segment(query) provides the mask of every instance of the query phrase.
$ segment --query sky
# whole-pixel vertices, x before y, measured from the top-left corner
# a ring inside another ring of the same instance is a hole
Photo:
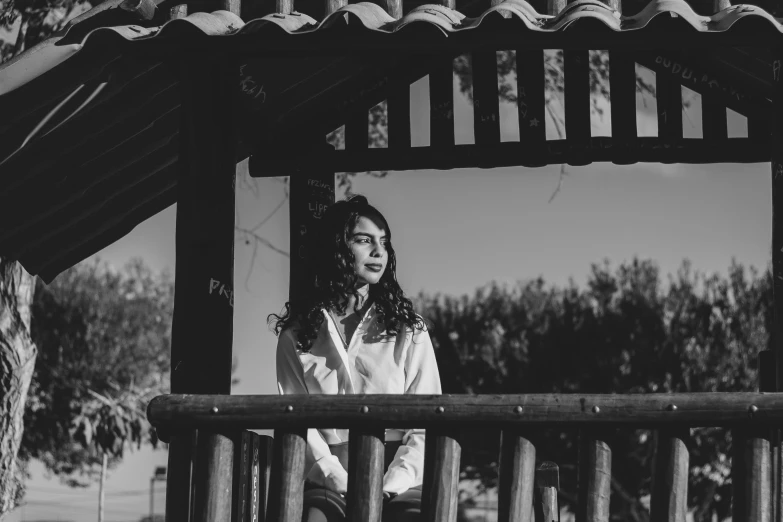
[[[603,163],[580,167],[549,166],[541,168],[464,169],[389,173],[385,178],[356,176],[352,191],[363,194],[387,217],[393,232],[400,284],[408,296],[420,293],[467,294],[492,281],[509,284],[541,276],[550,284],[584,283],[591,264],[608,259],[614,267],[635,257],[655,260],[663,274],[674,273],[686,257],[698,271],[726,273],[732,260],[764,270],[770,259],[771,227],[770,164],[676,165],[640,164],[621,167]],[[234,349],[239,362],[233,394],[275,394],[275,337],[266,325],[267,314],[280,311],[288,294],[288,258],[262,247],[253,256],[253,246],[239,240],[236,247]],[[149,513],[150,479],[156,466],[166,466],[166,452],[145,449],[131,454],[117,469],[108,472],[106,522],[134,521]],[[7,520],[95,520],[97,516],[97,486],[75,492],[45,474],[40,463],[33,462],[26,505],[12,513]],[[248,179],[246,162],[238,165],[238,225],[250,229],[280,207],[257,231],[278,248],[288,251],[288,210],[282,178]],[[117,267],[138,256],[154,269],[174,271],[175,206],[138,225],[131,233],[97,255]],[[412,140],[415,147],[429,143],[428,84],[425,78],[411,87]],[[455,86],[456,142],[473,142],[471,105]],[[655,100],[638,98],[639,136],[656,135]],[[693,102],[684,117],[685,137],[701,137],[699,95],[685,93]],[[502,140],[518,141],[516,107],[501,103]],[[744,118],[729,112],[730,135],[744,136],[747,128]],[[593,135],[610,135],[608,112],[593,119]],[[155,513],[163,513],[165,485],[156,483]],[[546,123],[549,138],[556,137],[551,120]]]

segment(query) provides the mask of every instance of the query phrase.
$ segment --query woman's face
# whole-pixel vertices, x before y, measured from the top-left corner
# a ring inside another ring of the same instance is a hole
[[[386,249],[387,241],[387,235],[385,230],[379,227],[371,219],[361,216],[352,232],[349,242],[354,256],[354,269],[358,279],[357,283],[361,285],[378,283],[386,268],[388,260],[388,254]]]

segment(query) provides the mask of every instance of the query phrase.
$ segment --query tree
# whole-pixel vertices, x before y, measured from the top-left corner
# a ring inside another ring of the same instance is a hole
[[[23,477],[23,467],[17,457],[22,438],[25,401],[32,376],[36,359],[36,347],[30,335],[30,307],[33,298],[35,286],[34,278],[24,271],[21,266],[17,263],[0,258],[0,516],[14,508],[24,495]]]
[[[541,278],[509,288],[492,284],[469,297],[420,296],[418,308],[432,324],[431,333],[439,364],[444,393],[639,393],[755,390],[757,385],[756,354],[767,347],[772,323],[772,289],[770,273],[760,274],[733,263],[726,278],[694,272],[686,261],[665,289],[654,262],[634,260],[612,272],[608,264],[593,266],[584,291],[572,284],[564,288],[548,287]],[[697,521],[711,520],[714,513],[721,521],[730,515],[730,438],[725,430],[706,427],[692,432],[689,502]],[[610,436],[614,452],[623,459],[613,469],[612,519],[646,521],[649,513],[640,500],[650,492],[650,465],[654,446],[652,434],[646,430],[622,429]],[[575,500],[577,451],[576,432],[549,430],[532,434],[539,458],[559,462],[564,499],[570,504]],[[463,448],[464,478],[481,480],[485,488],[496,486],[498,444],[477,443],[468,435]]]
[[[144,418],[145,401],[168,390],[170,361],[170,323],[173,305],[173,283],[167,274],[155,275],[138,259],[127,265],[124,272],[114,272],[98,262],[79,265],[64,272],[47,286],[39,282],[32,315],[32,335],[39,352],[24,418],[25,429],[20,452],[21,460],[39,459],[49,471],[71,486],[87,486],[105,472],[104,464],[110,468],[119,463],[128,444],[156,443],[157,439]]]

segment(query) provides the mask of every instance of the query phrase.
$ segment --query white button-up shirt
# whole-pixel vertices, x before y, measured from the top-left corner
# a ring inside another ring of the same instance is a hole
[[[298,350],[295,332],[288,328],[279,334],[276,360],[278,385],[280,394],[441,394],[441,385],[436,361],[430,337],[426,330],[403,328],[396,336],[387,336],[379,322],[374,306],[370,306],[352,337],[346,351],[336,325],[324,309],[325,320],[309,352]],[[347,484],[347,472],[329,449],[329,444],[338,444],[348,441],[348,429],[309,429],[307,437],[308,442],[306,462],[307,478],[310,482],[338,491],[345,491]],[[390,493],[401,493],[412,487],[422,484],[424,463],[424,431],[415,429],[399,430],[386,429],[386,441],[402,439],[402,443],[384,477],[383,490]]]

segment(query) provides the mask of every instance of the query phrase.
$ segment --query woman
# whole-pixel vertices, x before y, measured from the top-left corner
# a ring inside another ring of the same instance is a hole
[[[396,261],[388,222],[362,195],[329,206],[324,215],[311,258],[313,277],[302,299],[287,303],[283,316],[270,315],[276,319],[275,330],[278,334],[277,365],[278,387],[281,394],[441,394],[440,380],[431,340],[421,317],[415,314],[410,300],[405,297],[396,279]],[[347,483],[348,429],[310,429],[308,433],[305,504],[303,520],[307,522],[330,522],[344,520]],[[424,459],[424,433],[420,430],[386,429],[386,469],[383,481],[384,503],[383,522],[411,522],[419,519]]]

